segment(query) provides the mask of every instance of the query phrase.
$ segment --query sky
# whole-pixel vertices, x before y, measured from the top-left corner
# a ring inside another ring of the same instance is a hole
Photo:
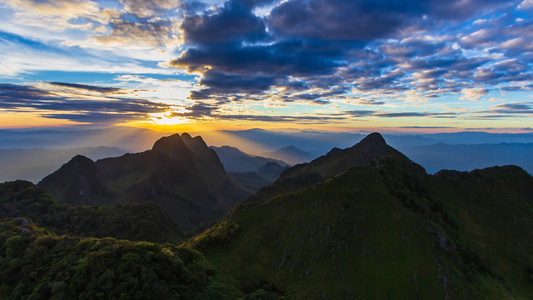
[[[209,1],[153,0],[1,0],[0,5],[0,128],[90,128],[128,126],[170,131],[194,131],[214,129],[244,129],[248,128],[347,131],[448,132],[477,130],[493,132],[533,132],[533,0],[506,1],[492,0],[250,0]]]

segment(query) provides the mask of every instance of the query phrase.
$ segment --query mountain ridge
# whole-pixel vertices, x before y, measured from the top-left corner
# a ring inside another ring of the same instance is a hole
[[[255,278],[293,291],[293,298],[423,298],[464,299],[483,295],[489,298],[533,297],[533,262],[529,254],[533,252],[533,177],[517,166],[495,167],[466,172],[444,170],[434,175],[427,174],[423,168],[395,150],[391,154],[380,139],[373,139],[372,143],[353,146],[358,150],[381,147],[384,155],[360,157],[356,160],[365,163],[348,166],[338,174],[295,191],[279,191],[262,202],[245,203],[234,210],[221,222],[188,242],[192,247],[201,251],[220,271],[234,278]],[[322,170],[320,163],[337,162],[339,157],[327,158],[322,157],[308,164],[310,170]],[[336,156],[364,152],[347,149],[329,155]],[[310,173],[300,172],[294,179]]]
[[[222,164],[213,150],[209,149],[201,137],[193,138],[186,133],[164,137],[155,142],[151,150],[133,154],[129,153],[119,157],[102,159],[93,162],[89,159],[77,156],[53,173],[43,179],[38,185],[46,189],[60,202],[89,205],[95,204],[106,205],[151,201],[156,203],[168,211],[184,232],[192,232],[221,216],[248,194],[226,174]]]

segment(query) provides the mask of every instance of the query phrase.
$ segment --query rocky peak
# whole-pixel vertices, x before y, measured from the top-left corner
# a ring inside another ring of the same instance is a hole
[[[368,146],[378,147],[381,146],[386,146],[387,144],[385,140],[381,134],[377,132],[373,132],[361,140],[358,144],[363,147]]]
[[[156,141],[152,149],[152,150],[156,152],[160,152],[172,157],[178,154],[188,151],[188,149],[184,142],[182,138],[179,134],[174,134],[167,137],[163,137]],[[189,138],[191,136],[187,135]]]

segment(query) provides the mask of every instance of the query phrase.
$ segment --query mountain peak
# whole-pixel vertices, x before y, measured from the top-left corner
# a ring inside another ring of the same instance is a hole
[[[168,155],[172,156],[177,153],[182,152],[187,148],[182,138],[179,134],[173,134],[173,135],[161,138],[154,143],[152,150],[155,151],[162,152]]]
[[[181,137],[183,141],[190,140],[192,139],[191,135],[189,133],[183,132],[185,133],[182,133]]]
[[[360,145],[369,145],[382,146],[386,146],[387,144],[385,140],[381,134],[377,132],[374,132],[368,135],[359,142]]]

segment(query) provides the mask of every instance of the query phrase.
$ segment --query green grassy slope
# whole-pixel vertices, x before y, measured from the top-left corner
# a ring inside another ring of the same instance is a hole
[[[433,176],[429,185],[431,195],[442,204],[444,209],[454,221],[457,246],[461,253],[463,260],[470,263],[471,268],[466,271],[465,278],[470,281],[478,279],[475,271],[479,270],[483,274],[489,276],[505,288],[506,295],[510,298],[521,299],[533,299],[533,178],[520,168],[511,166],[495,167],[470,172],[442,171]]]
[[[532,178],[523,171],[497,172],[495,182],[514,183],[496,187],[500,194],[493,194],[493,200],[505,193],[511,206],[518,205],[514,214],[502,213],[502,208],[483,198],[488,195],[470,191],[482,190],[492,182],[481,180],[477,186],[464,182],[463,188],[451,193],[441,178],[428,176],[421,167],[397,156],[380,158],[366,166],[356,167],[327,181],[296,193],[278,196],[263,204],[254,203],[242,206],[234,211],[226,220],[189,242],[222,272],[234,278],[243,287],[260,289],[265,282],[298,299],[381,299],[385,298],[396,299],[418,298],[425,299],[483,298],[487,299],[530,298],[533,292],[531,281],[531,261],[532,245],[531,216],[517,211],[531,212],[532,200],[531,194]],[[463,208],[473,217],[467,219],[449,207],[462,207],[448,200],[458,195],[472,196],[472,204]],[[510,233],[516,228],[500,228],[512,224],[517,218],[522,220],[521,231]],[[486,228],[493,233],[475,238],[478,228]],[[479,173],[492,173],[490,169]],[[495,241],[499,245],[487,246]]]
[[[402,158],[408,160],[403,154],[388,145],[379,133],[372,133],[350,148],[342,149],[335,148],[327,154],[316,159],[308,163],[300,164],[286,170],[282,173],[273,185],[262,188],[257,192],[254,200],[259,200],[266,201],[276,195],[297,191],[301,189],[323,181],[347,170],[352,167],[367,165],[375,158],[385,156],[397,156]]]

